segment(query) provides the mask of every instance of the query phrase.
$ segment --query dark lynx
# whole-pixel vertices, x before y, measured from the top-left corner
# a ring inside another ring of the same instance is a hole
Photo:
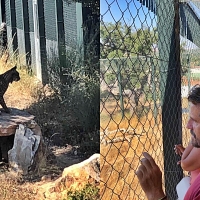
[[[0,103],[3,108],[6,111],[4,112],[10,113],[10,111],[6,105],[4,100],[3,96],[7,90],[7,89],[9,85],[9,83],[12,83],[14,81],[19,81],[20,79],[19,73],[18,73],[16,69],[18,67],[14,66],[13,68],[0,75]]]

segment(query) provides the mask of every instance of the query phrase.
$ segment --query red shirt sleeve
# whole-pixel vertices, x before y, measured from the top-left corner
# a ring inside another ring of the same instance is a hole
[[[189,188],[184,198],[184,200],[200,200],[200,174],[199,174],[196,179]]]

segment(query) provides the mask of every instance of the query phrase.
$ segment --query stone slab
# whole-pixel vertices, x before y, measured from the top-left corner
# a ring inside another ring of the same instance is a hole
[[[30,123],[33,119],[34,121],[35,116],[32,115],[25,111],[14,108],[9,108],[11,111],[11,113],[6,113],[2,111],[0,115],[0,136],[8,136],[14,134],[15,134],[16,128],[17,128],[19,124],[25,124]]]

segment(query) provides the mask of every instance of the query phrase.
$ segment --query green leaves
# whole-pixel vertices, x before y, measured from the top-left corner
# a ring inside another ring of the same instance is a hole
[[[100,26],[101,48],[101,57],[102,59],[107,58],[120,57],[124,57],[138,55],[150,55],[153,51],[153,44],[156,44],[158,39],[156,29],[150,30],[147,28],[141,28],[137,30],[134,30],[131,25],[128,25],[121,22],[116,22],[115,24],[110,22],[107,22],[103,23],[103,21]]]
[[[94,186],[90,184],[88,184],[80,191],[69,191],[67,195],[68,195],[68,200],[95,200],[100,199],[99,192],[99,188]]]

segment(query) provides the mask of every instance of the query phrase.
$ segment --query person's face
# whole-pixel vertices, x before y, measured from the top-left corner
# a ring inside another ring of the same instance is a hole
[[[191,137],[191,141],[193,146],[199,148],[200,148],[200,104],[195,105],[192,103],[190,103],[189,119],[186,127],[189,129],[190,129]]]

